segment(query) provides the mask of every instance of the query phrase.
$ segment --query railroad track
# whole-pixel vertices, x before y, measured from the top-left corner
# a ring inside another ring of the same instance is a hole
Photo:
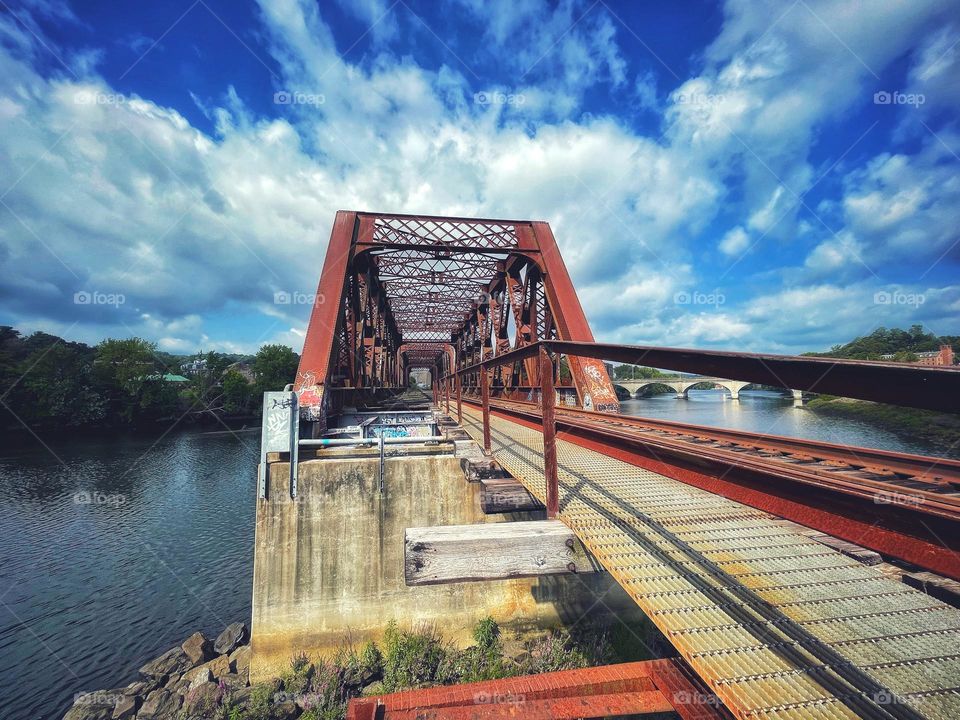
[[[960,612],[816,542],[768,514],[687,485],[575,442],[566,432],[557,442],[561,520],[567,524],[730,710],[741,720],[876,719],[960,718]],[[498,461],[540,499],[545,499],[543,437],[535,423],[509,415],[500,408],[490,418],[492,452]],[[463,428],[477,441],[483,436],[481,414],[472,402],[464,409]]]
[[[774,473],[781,478],[870,500],[875,504],[892,504],[952,520],[960,520],[960,460],[936,458],[763,434],[750,433],[667,421],[658,421],[558,407],[555,413],[558,430],[572,429],[600,433],[627,443],[641,443],[653,454],[668,458],[683,457],[698,464],[709,461],[766,474]],[[515,416],[540,420],[539,407],[534,403],[491,399],[491,406]]]
[[[555,416],[558,437],[723,496],[918,567],[960,581],[960,465],[958,461],[805,440],[556,407]],[[542,420],[536,403],[491,399],[491,412],[538,429]],[[479,410],[479,399],[465,396],[464,401]]]

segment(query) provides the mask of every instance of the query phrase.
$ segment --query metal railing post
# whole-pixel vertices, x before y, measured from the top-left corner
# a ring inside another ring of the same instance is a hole
[[[556,518],[559,508],[558,473],[556,443],[556,429],[554,415],[555,392],[554,385],[554,369],[552,360],[546,348],[542,344],[539,351],[541,390],[541,409],[542,419],[544,470],[546,489],[546,498],[547,516],[551,519]]]
[[[446,398],[446,411],[449,416],[450,410],[450,388],[451,380],[449,376],[445,380],[445,385],[444,383]]]
[[[487,368],[482,366],[480,372],[481,395],[483,416],[483,436],[484,450],[488,452],[491,450],[490,423],[489,377]]]
[[[462,382],[460,374],[458,373],[455,380],[456,384],[456,395],[457,415],[458,423],[462,423]]]

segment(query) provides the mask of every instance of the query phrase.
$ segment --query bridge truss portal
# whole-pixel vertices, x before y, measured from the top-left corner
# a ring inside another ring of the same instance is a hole
[[[505,352],[543,340],[594,340],[548,223],[541,222],[379,214],[343,210],[336,215],[295,385],[302,411],[309,419],[324,420],[331,389],[371,390],[406,386],[411,368],[427,368],[435,379]],[[617,397],[599,359],[571,358],[568,367],[568,399],[581,407],[617,411]],[[540,387],[538,362],[527,360],[497,369],[491,384],[507,387]]]

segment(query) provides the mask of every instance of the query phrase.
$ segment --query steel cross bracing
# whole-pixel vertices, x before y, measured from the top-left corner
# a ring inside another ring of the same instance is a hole
[[[769,514],[563,440],[557,440],[560,517],[631,596],[736,717],[795,720],[839,718],[931,718],[950,720],[960,717],[960,611],[813,540]],[[542,433],[535,427],[494,415],[490,420],[491,447],[498,462],[546,504]],[[479,443],[484,434],[480,410],[463,407],[463,426]]]
[[[332,389],[375,389],[404,386],[413,367],[429,369],[435,379],[495,355],[545,339],[592,342],[591,332],[548,225],[541,222],[398,215],[340,211],[336,217],[307,334],[295,386],[305,419],[323,421]],[[613,387],[598,360],[578,357],[568,367],[577,405],[615,410],[619,407]],[[520,362],[496,373],[495,383],[534,385],[540,383],[537,363]]]

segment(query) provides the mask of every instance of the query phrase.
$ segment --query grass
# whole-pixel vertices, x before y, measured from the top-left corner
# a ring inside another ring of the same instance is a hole
[[[408,689],[486,680],[649,658],[650,627],[643,624],[611,630],[587,626],[574,633],[559,629],[522,640],[522,651],[513,657],[507,657],[500,628],[490,617],[477,622],[473,630],[474,645],[461,650],[444,640],[435,627],[426,624],[404,629],[392,620],[388,625],[381,646],[369,641],[358,649],[351,643],[340,648],[330,658],[311,661],[304,653],[293,657],[288,668],[276,682],[255,686],[248,700],[242,706],[228,700],[219,717],[223,720],[270,720],[272,705],[278,701],[297,699],[305,708],[300,720],[342,720],[349,700],[362,694],[379,694]]]
[[[960,415],[890,405],[865,401],[845,399],[827,395],[821,395],[808,401],[806,407],[814,412],[850,418],[870,423],[888,430],[908,440],[921,440],[931,443],[952,447],[960,442]]]

